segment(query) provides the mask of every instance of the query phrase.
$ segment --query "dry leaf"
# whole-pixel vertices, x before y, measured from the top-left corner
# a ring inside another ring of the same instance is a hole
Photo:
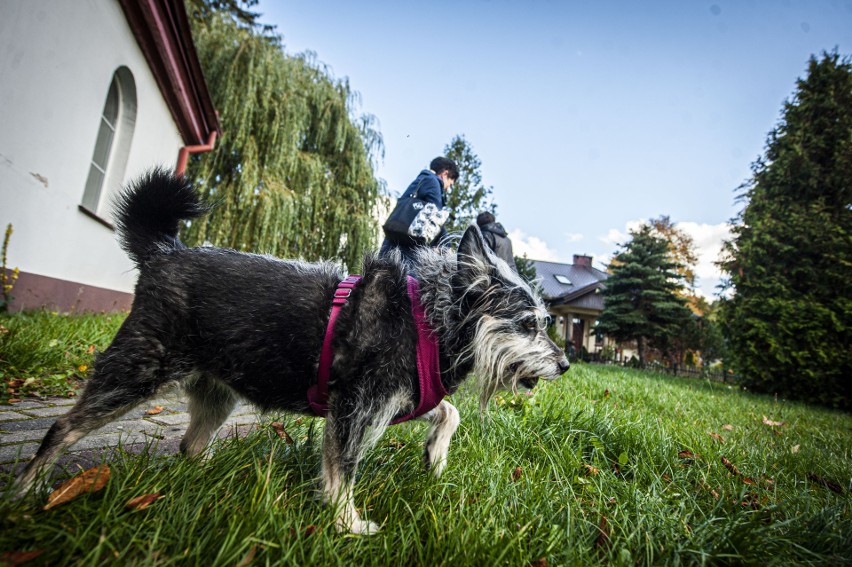
[[[742,477],[742,480],[744,484],[751,485],[755,485],[757,484],[754,479],[753,479],[750,477]]]
[[[257,548],[257,544],[253,544],[250,548],[246,555],[237,563],[235,567],[247,567],[253,563]]]
[[[546,557],[542,557],[532,562],[531,562],[529,567],[548,567],[548,563]]]
[[[164,406],[156,406],[153,408],[149,409],[144,412],[148,415],[156,415],[160,413],[164,410]]]
[[[96,346],[94,345],[90,345],[87,349],[87,353],[89,354],[93,354],[96,348]]]
[[[608,398],[610,395],[610,391],[607,389],[605,389],[604,396],[604,398]]]
[[[713,438],[720,442],[722,444],[726,443],[725,442],[724,438],[720,435],[714,432],[710,432],[709,435]]]
[[[13,404],[21,402],[21,399],[12,398],[6,401],[8,402],[6,403]]]
[[[595,548],[600,548],[606,546],[608,546],[610,538],[610,529],[609,529],[606,517],[602,515],[598,527],[599,533],[596,539],[595,544]]]
[[[63,483],[49,495],[47,503],[42,510],[48,510],[52,508],[68,502],[85,493],[91,493],[96,492],[104,488],[109,480],[110,476],[110,468],[106,465],[100,465],[87,470]]]
[[[32,560],[38,557],[44,553],[44,550],[33,550],[29,551],[13,551],[0,554],[0,564],[7,565],[10,567],[16,567]]]
[[[773,421],[769,420],[764,414],[763,419],[763,424],[764,424],[771,427],[780,427],[782,426],[786,423],[784,422]]]
[[[309,524],[305,530],[304,535],[307,537],[312,535],[316,532],[317,528],[315,525],[311,524],[310,526]]]
[[[791,448],[791,452],[792,454],[796,454],[798,453],[800,449],[800,445],[798,444],[792,447]]]
[[[512,473],[512,477],[513,481],[517,481],[521,478],[522,474],[522,470],[520,466],[517,466]]]
[[[160,493],[152,493],[150,494],[142,495],[131,499],[125,504],[125,508],[133,510],[143,510],[162,497]]]
[[[808,473],[807,478],[813,482],[819,484],[832,491],[839,494],[843,494],[843,488],[839,485],[820,476],[814,473]]]
[[[725,457],[721,457],[721,461],[726,468],[733,474],[736,476],[740,476],[740,472],[734,464]]]
[[[276,433],[279,437],[285,440],[288,445],[292,445],[294,442],[293,440],[284,428],[283,424],[279,422],[271,422],[270,426]]]
[[[733,429],[733,425],[729,424],[726,424],[722,426],[722,429],[726,431],[732,431]]]
[[[583,467],[589,475],[596,476],[600,473],[599,469],[588,464],[584,464]]]
[[[692,451],[688,450],[683,450],[678,453],[678,457],[680,458],[687,459],[699,458],[702,456],[699,454],[695,455]]]

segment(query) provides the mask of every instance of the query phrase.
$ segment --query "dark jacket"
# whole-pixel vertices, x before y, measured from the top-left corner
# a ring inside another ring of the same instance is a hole
[[[485,241],[495,254],[506,262],[512,270],[516,270],[511,242],[503,226],[499,222],[495,222],[479,226]]]

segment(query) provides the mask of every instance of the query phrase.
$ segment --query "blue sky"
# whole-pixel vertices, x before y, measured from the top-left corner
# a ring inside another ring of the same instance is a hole
[[[665,214],[694,237],[700,254],[699,287],[710,297],[719,278],[712,266],[728,222],[740,209],[735,189],[750,176],[750,164],[763,153],[767,134],[777,123],[783,102],[793,93],[796,79],[804,75],[809,56],[837,47],[841,54],[852,55],[852,0],[620,1],[467,0],[418,2],[408,1],[266,0],[258,8],[265,23],[276,24],[289,54],[312,50],[337,78],[348,77],[351,87],[361,95],[360,112],[376,116],[387,150],[377,172],[394,196],[458,133],[465,136],[482,162],[483,182],[493,187],[498,219],[510,233],[517,253],[527,252],[530,258],[570,262],[574,254],[591,254],[600,268],[639,222]]]

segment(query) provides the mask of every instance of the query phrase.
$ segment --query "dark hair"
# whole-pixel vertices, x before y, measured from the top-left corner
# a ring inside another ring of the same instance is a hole
[[[483,226],[492,223],[494,223],[496,219],[492,213],[486,211],[478,214],[476,221],[478,226],[482,227]]]
[[[432,160],[429,167],[434,172],[439,175],[444,171],[447,171],[450,178],[455,181],[459,179],[459,171],[456,163],[452,160],[443,156],[439,156]]]

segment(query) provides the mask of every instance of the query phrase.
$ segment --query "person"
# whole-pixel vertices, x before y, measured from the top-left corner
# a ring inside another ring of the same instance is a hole
[[[484,240],[495,254],[498,257],[504,260],[512,270],[517,271],[514,259],[512,244],[505,229],[501,223],[496,222],[495,216],[491,213],[486,211],[481,213],[477,217],[477,223],[483,235]]]
[[[431,161],[428,169],[423,169],[402,195],[408,195],[416,191],[418,197],[428,203],[434,203],[439,209],[444,209],[447,205],[447,193],[459,177],[459,171],[455,161],[440,155]],[[393,249],[397,249],[401,252],[403,259],[411,268],[414,264],[414,255],[417,245],[412,243],[396,242],[385,237],[380,250],[380,255],[385,255]],[[446,229],[442,226],[438,236],[428,245],[435,247],[442,244],[446,235]]]

